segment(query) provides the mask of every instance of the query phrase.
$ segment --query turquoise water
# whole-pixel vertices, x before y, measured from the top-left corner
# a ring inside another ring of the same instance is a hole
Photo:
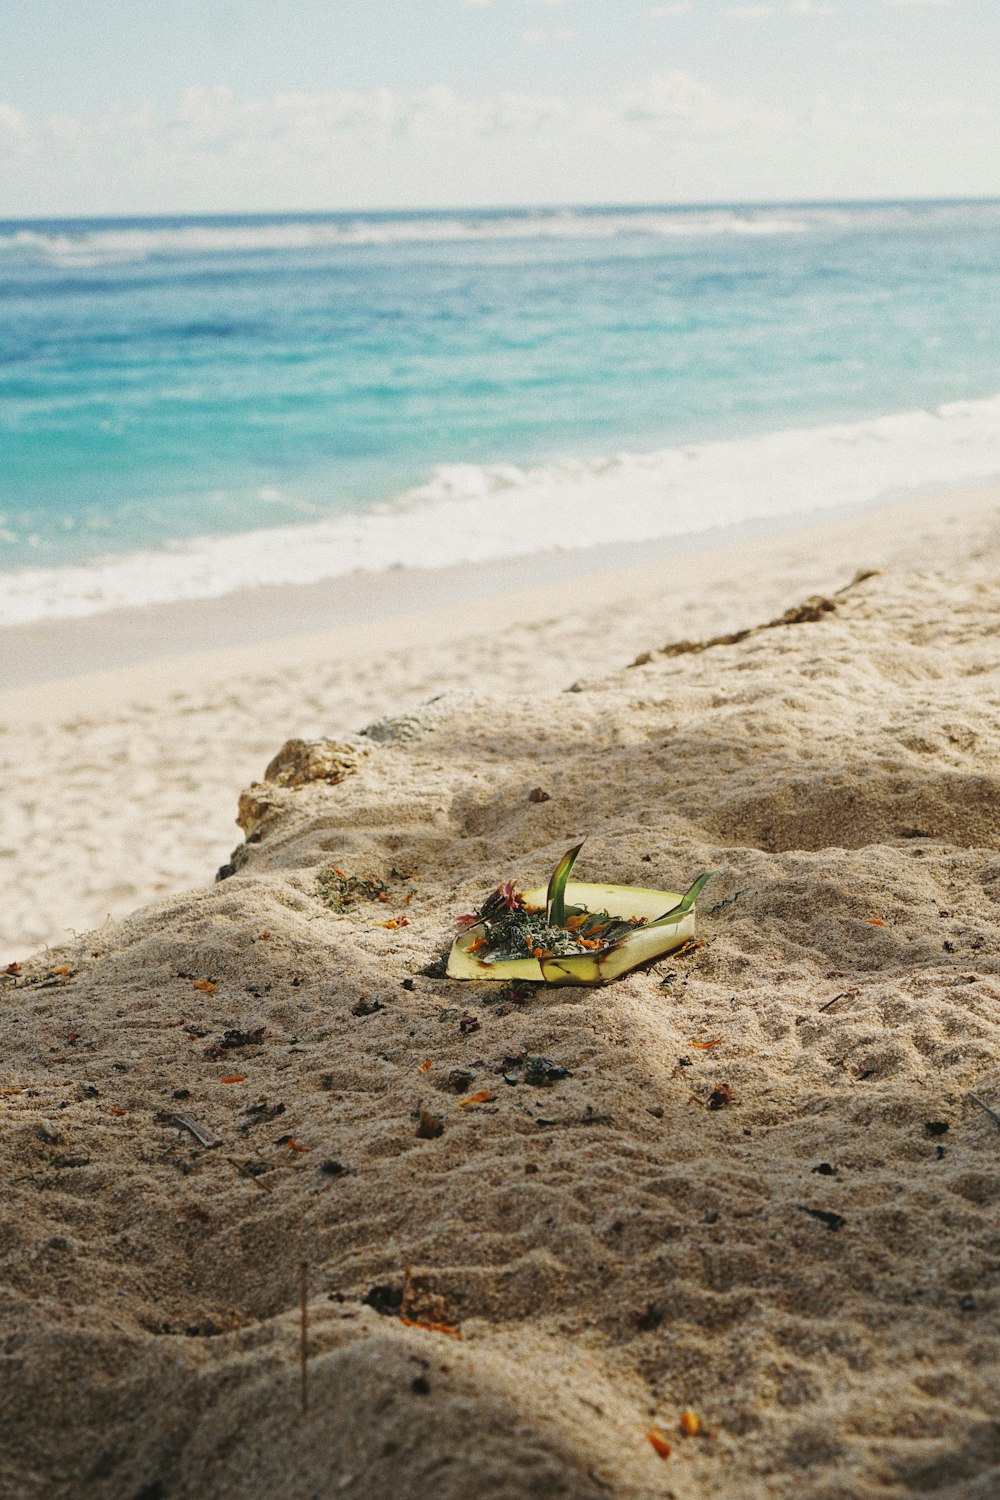
[[[592,482],[605,457],[774,439],[774,435],[969,402],[961,435],[938,423],[960,478],[977,443],[973,472],[991,471],[1000,384],[1000,207],[998,203],[693,208],[0,223],[0,594],[21,600],[3,620],[60,612],[60,569],[70,597],[84,569],[98,567],[88,610],[123,601],[107,583],[109,556],[127,561],[136,598],[217,592],[246,580],[234,561],[241,536],[289,531],[277,548],[334,524],[326,568],[457,560],[456,533],[490,527],[486,509],[507,486],[536,494],[524,514],[540,544],[574,542],[544,499],[554,483],[579,486],[578,505],[603,504]],[[379,539],[392,512],[422,515],[420,556],[391,557]],[[141,582],[134,556],[180,549],[189,562],[186,578],[175,555],[170,578],[151,561]],[[228,562],[214,541],[209,568],[199,539],[229,538]],[[652,517],[646,527],[683,530],[679,517]],[[662,506],[679,503],[666,486]],[[754,514],[752,494],[737,507]],[[605,525],[616,536],[614,505]]]

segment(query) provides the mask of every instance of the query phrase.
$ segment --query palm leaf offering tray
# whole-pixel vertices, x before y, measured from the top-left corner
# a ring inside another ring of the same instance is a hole
[[[568,880],[582,844],[568,851],[555,869],[547,886],[518,891],[513,881],[500,886],[487,897],[478,911],[460,919],[464,929],[452,946],[446,972],[451,978],[477,980],[533,980],[550,984],[603,984],[690,941],[695,931],[695,901],[712,873],[701,874],[684,894],[649,889]]]

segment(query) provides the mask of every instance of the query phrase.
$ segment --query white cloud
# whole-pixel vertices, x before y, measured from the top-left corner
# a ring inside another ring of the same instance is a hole
[[[673,3],[653,5],[649,11],[650,16],[657,18],[679,15],[690,12],[692,8],[690,0],[673,0]]]
[[[571,39],[574,33],[570,28],[546,29],[532,28],[522,32],[522,40],[531,45],[546,45],[552,43],[562,43]]]
[[[718,134],[734,122],[736,107],[710,86],[680,70],[661,70],[651,74],[638,86],[613,96],[602,112],[607,124],[619,127],[658,128],[682,128]]]
[[[0,100],[0,131],[41,161],[61,152],[66,159],[90,157],[95,164],[111,154],[121,161],[184,163],[184,171],[196,174],[207,162],[251,163],[265,158],[273,164],[335,159],[348,150],[441,139],[468,147],[479,141],[510,137],[581,142],[631,141],[635,144],[732,138],[802,127],[803,114],[734,98],[684,70],[665,69],[652,72],[632,86],[582,103],[560,96],[503,90],[480,98],[463,97],[445,83],[405,92],[382,88],[314,93],[289,91],[265,97],[240,97],[227,85],[200,86],[186,90],[166,117],[147,101],[94,116],[51,115],[34,120]],[[885,101],[885,120],[975,117],[984,124],[998,112],[953,98],[924,99],[904,112],[898,101]],[[852,129],[860,110],[874,118],[875,104],[837,98],[833,102],[820,98],[809,118],[828,128],[835,117]]]
[[[21,110],[0,100],[0,137],[6,136],[16,141],[24,141],[28,139],[29,131],[26,118]]]
[[[836,13],[836,7],[822,2],[822,0],[790,0],[788,7],[789,13],[815,15],[830,15]]]
[[[217,84],[188,89],[166,110],[144,103],[94,114],[33,116],[0,101],[0,194],[8,216],[291,210],[349,205],[364,207],[579,201],[706,201],[710,199],[995,194],[1000,186],[992,143],[1000,125],[1000,101],[980,98],[906,96],[880,78],[877,88],[803,97],[797,104],[724,92],[686,71],[665,69],[638,80],[630,87],[582,97],[508,90],[468,96],[443,83],[417,89],[293,91],[251,98]]]
[[[774,13],[774,6],[770,4],[749,4],[730,7],[726,13],[730,16],[740,19],[765,19],[771,17]]]
[[[896,8],[937,7],[944,7],[952,4],[952,0],[881,0],[884,5]]]
[[[881,39],[860,37],[847,39],[837,43],[837,50],[842,52],[879,55],[889,54],[899,51],[900,47],[899,41],[895,39]]]
[[[20,111],[0,100],[0,134],[19,140],[27,151],[43,156],[58,150],[79,157],[113,151],[122,159],[149,160],[154,156],[188,161],[191,172],[205,159],[249,161],[256,157],[305,160],[343,151],[345,142],[425,140],[434,136],[466,142],[513,134],[525,136],[561,132],[574,139],[582,133],[599,136],[609,131],[648,134],[677,129],[717,132],[733,121],[735,107],[709,86],[679,69],[651,73],[640,84],[593,102],[571,103],[565,97],[502,91],[481,99],[463,98],[445,83],[405,92],[382,88],[314,93],[291,91],[260,98],[241,98],[227,85],[198,86],[183,91],[168,118],[158,117],[149,102],[95,116],[51,115],[31,123]],[[526,33],[544,40],[570,38],[571,30]]]

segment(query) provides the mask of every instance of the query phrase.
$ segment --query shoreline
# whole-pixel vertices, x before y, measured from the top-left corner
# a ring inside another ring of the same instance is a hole
[[[190,649],[87,673],[55,677],[0,694],[0,866],[7,900],[0,914],[0,960],[5,963],[191,887],[208,887],[240,838],[234,823],[240,791],[256,780],[287,739],[348,738],[385,715],[411,714],[429,699],[449,694],[501,702],[515,712],[548,695],[561,705],[568,687],[616,680],[643,692],[643,673],[624,672],[630,663],[672,641],[702,641],[765,623],[814,594],[832,595],[864,568],[899,577],[963,576],[999,553],[1000,479],[989,483],[894,497],[802,524],[727,535],[726,545],[678,548],[652,559],[633,548],[632,564],[559,576],[559,569],[595,562],[593,555],[534,559],[529,568],[458,570],[449,583],[465,597],[449,598],[433,574],[407,578],[411,593],[380,596],[362,581],[352,607],[365,609],[363,621],[305,633],[280,635],[258,595],[212,602],[234,644],[191,650],[206,634],[204,606],[174,606],[172,636],[162,621],[143,640],[169,648],[185,641]],[[484,761],[484,777],[492,778],[505,753],[500,745]],[[105,616],[106,640],[113,642],[122,622]],[[71,628],[77,645],[87,644],[86,621]]]
[[[907,527],[936,522],[941,506],[969,516],[994,503],[999,477],[889,492],[870,502],[730,525],[650,542],[623,542],[611,547],[550,551],[531,558],[509,558],[478,565],[458,564],[435,569],[398,568],[375,574],[360,571],[317,583],[248,587],[215,598],[108,611],[88,617],[12,627],[0,632],[7,667],[0,677],[0,727],[111,710],[233,677],[319,663],[334,655],[344,663],[393,650],[401,641],[432,645],[542,620],[579,609],[581,588],[592,606],[604,609],[623,597],[631,604],[679,587],[685,592],[714,587],[728,574],[753,567],[767,569],[779,553],[797,557],[818,589],[824,587],[828,550],[896,548]],[[810,571],[808,556],[824,559]]]
[[[252,619],[261,608],[268,618],[257,637],[365,620],[372,590],[383,599],[375,613],[385,613],[387,592],[426,608],[427,596],[463,598],[538,580],[722,545],[730,538],[791,529],[893,496],[987,480],[1000,473],[1000,392],[985,397],[912,407],[859,419],[795,426],[583,458],[534,459],[527,463],[440,463],[423,482],[402,488],[386,503],[271,525],[252,509],[245,511],[243,530],[214,532],[208,511],[200,534],[61,564],[5,566],[0,571],[0,634],[8,659],[33,629],[51,634],[49,657],[83,671],[98,657],[118,665],[163,651],[160,632],[177,637],[178,608],[188,604],[191,629],[175,650],[206,637],[223,646],[247,637],[247,625],[232,632],[232,600],[253,598]],[[18,675],[0,666],[0,690],[53,674],[51,667],[32,668],[30,648]]]

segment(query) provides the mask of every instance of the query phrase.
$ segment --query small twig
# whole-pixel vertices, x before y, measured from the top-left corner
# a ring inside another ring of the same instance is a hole
[[[300,1266],[300,1367],[301,1389],[301,1408],[304,1416],[308,1410],[308,1376],[307,1369],[308,1347],[308,1262],[302,1262]]]
[[[259,1190],[270,1194],[272,1190],[268,1184],[261,1180],[253,1173],[249,1170],[247,1166],[231,1156],[226,1158],[241,1174],[246,1176]]]
[[[854,577],[846,584],[834,591],[834,597],[845,594],[869,578],[882,576],[881,570],[876,569],[864,568],[856,571]]]
[[[208,1128],[201,1125],[187,1112],[175,1111],[160,1117],[166,1123],[173,1123],[188,1131],[203,1146],[207,1148],[217,1147],[223,1144],[222,1138]]]
[[[822,1013],[830,1009],[840,1000],[849,996],[853,996],[857,994],[857,990],[850,990],[840,993],[818,1008],[818,1013]]]
[[[403,1263],[403,1286],[400,1307],[401,1314],[405,1316],[411,1309],[413,1297],[413,1275],[409,1264]]]
[[[670,951],[666,957],[673,960],[688,956],[697,951],[707,948],[708,944],[707,939],[697,938],[688,938],[678,947]]]
[[[991,1117],[996,1124],[1000,1127],[1000,1114],[976,1096],[970,1092],[966,1096],[970,1102],[971,1102]]]

